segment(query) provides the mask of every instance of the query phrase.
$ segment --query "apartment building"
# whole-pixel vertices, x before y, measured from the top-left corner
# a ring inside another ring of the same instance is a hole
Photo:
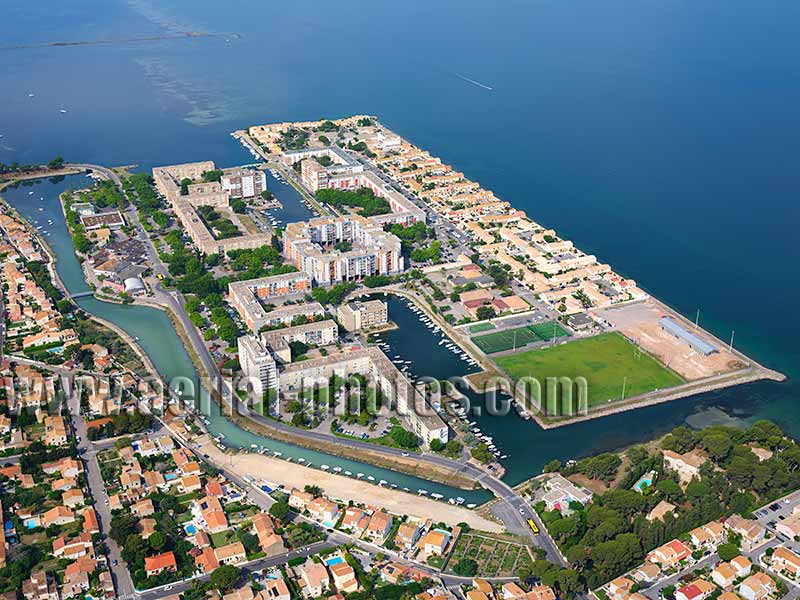
[[[156,167],[152,171],[157,190],[168,200],[193,243],[205,254],[226,253],[231,250],[254,249],[270,243],[272,238],[270,233],[243,234],[238,236],[224,239],[216,239],[212,232],[208,229],[196,210],[199,206],[209,206],[227,211],[227,215],[232,221],[237,219],[229,209],[229,203],[232,190],[238,189],[238,194],[246,189],[241,181],[242,174],[232,174],[227,181],[228,189],[224,188],[223,183],[215,181],[203,182],[203,174],[215,170],[214,162],[209,161],[177,165]],[[259,178],[253,175],[253,189],[263,184],[254,182]],[[183,185],[184,180],[192,180],[187,185]],[[234,187],[238,180],[239,188]],[[244,229],[238,224],[241,233]],[[264,177],[263,171],[259,176]]]
[[[303,222],[288,224],[284,236],[284,255],[287,261],[306,273],[319,285],[329,285],[345,281],[359,281],[370,275],[390,275],[402,272],[405,268],[399,238],[383,230],[381,226],[359,215],[351,215],[344,217],[322,217]]]
[[[239,360],[243,376],[249,378],[253,391],[257,398],[262,398],[270,390],[279,390],[279,377],[276,363],[269,350],[259,337],[247,335],[239,337],[237,341]]]
[[[345,351],[319,358],[283,365],[280,371],[280,391],[294,392],[317,383],[326,383],[334,375],[345,378],[353,374],[361,374],[378,384],[384,395],[394,407],[398,415],[405,419],[406,425],[428,445],[435,438],[445,443],[449,440],[448,427],[426,400],[411,384],[378,347],[369,347]],[[278,333],[285,330],[279,330],[271,333]]]
[[[272,312],[265,309],[261,302],[270,302],[305,293],[311,290],[311,276],[303,271],[228,283],[228,301],[239,314],[251,331],[256,332],[276,318],[282,322],[286,315],[271,316]],[[318,303],[313,303],[306,306],[303,313],[307,316],[320,316],[325,312]],[[298,314],[292,312],[292,318]]]
[[[246,199],[258,196],[263,192],[267,190],[267,183],[266,174],[263,170],[249,169],[229,169],[224,171],[220,181],[222,189],[231,199]]]
[[[388,324],[388,303],[378,300],[365,301],[367,302],[356,301],[340,305],[337,309],[337,316],[340,323],[343,327],[349,331],[360,331]]]

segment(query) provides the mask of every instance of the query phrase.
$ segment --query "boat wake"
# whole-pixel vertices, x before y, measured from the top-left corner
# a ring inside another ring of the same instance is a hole
[[[455,76],[462,80],[471,84],[489,91],[493,91],[493,87],[487,85],[465,76],[459,73],[454,73]]]

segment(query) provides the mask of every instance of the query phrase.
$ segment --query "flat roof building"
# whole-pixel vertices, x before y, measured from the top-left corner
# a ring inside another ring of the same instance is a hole
[[[261,305],[261,300],[268,301],[305,293],[311,291],[311,277],[302,271],[284,274],[228,283],[228,298],[230,303],[237,311],[252,332],[257,332],[264,326],[270,324],[278,324],[270,322],[276,319],[283,323],[287,314],[291,314],[291,319],[300,314],[308,316],[321,316],[321,305],[314,303],[308,304],[302,313],[295,312],[273,315]]]
[[[367,302],[355,301],[340,305],[337,309],[337,316],[341,325],[349,331],[358,331],[372,328],[387,324],[388,320],[388,303],[378,300],[365,301]]]
[[[700,338],[699,336],[689,331],[671,317],[660,317],[659,322],[661,327],[665,332],[669,333],[682,341],[701,354],[705,356],[718,352],[714,346]]]
[[[329,285],[344,281],[359,281],[370,275],[391,275],[404,271],[404,260],[401,250],[401,242],[398,238],[370,220],[358,215],[350,215],[346,217],[322,217],[303,222],[288,224],[284,235],[284,257],[299,269],[309,274],[318,285]]]

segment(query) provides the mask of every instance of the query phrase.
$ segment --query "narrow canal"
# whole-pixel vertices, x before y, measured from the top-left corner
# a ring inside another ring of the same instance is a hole
[[[81,174],[61,178],[41,179],[23,183],[5,190],[2,195],[24,218],[37,227],[57,256],[57,272],[71,294],[88,290],[80,265],[76,259],[59,204],[59,194],[68,189],[77,189],[89,185],[92,181]],[[491,494],[485,490],[465,491],[352,460],[337,457],[259,436],[239,428],[229,420],[214,406],[208,415],[210,421],[209,430],[214,435],[222,434],[226,445],[239,448],[249,448],[253,445],[267,448],[272,452],[281,452],[284,458],[292,457],[296,463],[301,459],[317,467],[324,464],[357,474],[361,473],[378,481],[385,480],[401,489],[406,488],[412,491],[422,489],[448,498],[463,497],[467,503],[481,503],[491,498]],[[99,301],[91,297],[77,299],[77,303],[86,311],[113,322],[135,338],[164,378],[168,381],[179,376],[198,381],[197,372],[169,319],[163,311],[143,306],[127,306]],[[283,191],[296,192],[289,186],[274,186],[273,190],[285,204],[298,201],[293,196],[281,197]],[[269,481],[269,474],[265,473],[263,477]]]

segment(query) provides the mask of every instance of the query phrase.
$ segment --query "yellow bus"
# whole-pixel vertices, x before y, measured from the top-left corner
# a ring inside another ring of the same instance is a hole
[[[534,534],[539,534],[539,529],[535,522],[534,523],[533,519],[527,518],[527,523]]]

